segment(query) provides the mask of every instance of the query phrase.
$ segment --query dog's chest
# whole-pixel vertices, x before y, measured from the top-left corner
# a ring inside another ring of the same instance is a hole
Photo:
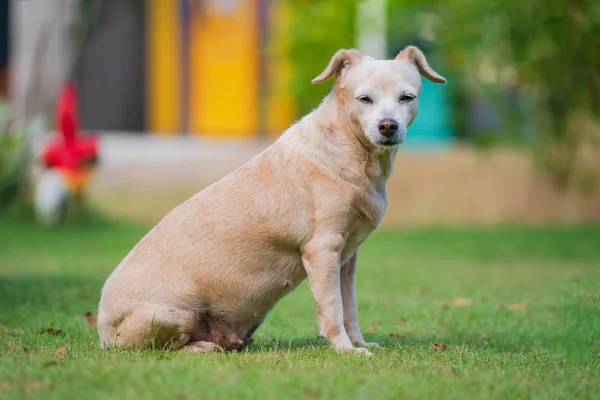
[[[357,212],[357,216],[352,225],[347,239],[346,244],[342,258],[344,259],[352,255],[358,248],[379,225],[385,213],[387,206],[387,193],[385,191],[378,191],[374,189],[368,192],[367,195],[361,197],[356,200],[355,207]]]
[[[357,220],[358,225],[365,225],[371,229],[371,231],[378,227],[385,213],[387,206],[387,193],[384,187],[382,191],[377,190],[373,187],[357,200],[358,219]]]

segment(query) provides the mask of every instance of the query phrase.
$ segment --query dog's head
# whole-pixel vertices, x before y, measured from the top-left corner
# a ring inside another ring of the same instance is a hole
[[[363,135],[372,145],[382,148],[391,148],[404,141],[408,128],[417,116],[419,107],[419,98],[422,88],[421,75],[433,82],[442,84],[447,81],[431,68],[422,52],[414,46],[409,46],[400,52],[394,60],[376,60],[355,50],[340,50],[334,55],[326,69],[312,81],[313,84],[320,83],[335,75],[338,100],[342,102],[349,122],[357,134]]]

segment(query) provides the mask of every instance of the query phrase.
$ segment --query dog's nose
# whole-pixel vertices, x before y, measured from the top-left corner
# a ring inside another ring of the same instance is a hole
[[[392,136],[396,133],[398,129],[398,122],[392,119],[384,119],[383,121],[382,119],[378,125],[378,128],[381,134],[387,137],[391,137]]]

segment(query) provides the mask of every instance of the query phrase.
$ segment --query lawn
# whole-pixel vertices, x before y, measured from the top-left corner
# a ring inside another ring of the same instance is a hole
[[[571,398],[575,399],[600,398],[600,227],[536,228],[435,228],[377,232],[363,247],[359,255],[358,286],[361,325],[368,341],[378,341],[386,346],[370,358],[332,352],[323,339],[317,339],[315,308],[306,282],[276,307],[255,335],[255,343],[245,352],[195,355],[174,352],[118,350],[100,352],[96,330],[84,318],[85,312],[95,312],[103,280],[148,228],[104,221],[87,228],[65,228],[52,232],[28,224],[0,221],[0,398],[148,398],[363,399]]]

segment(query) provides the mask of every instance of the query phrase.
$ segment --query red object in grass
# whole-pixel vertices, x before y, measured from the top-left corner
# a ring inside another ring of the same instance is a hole
[[[63,89],[58,102],[57,107],[56,121],[59,137],[52,140],[46,145],[42,153],[42,159],[46,167],[51,168],[57,168],[70,173],[80,173],[87,169],[86,167],[95,163],[98,156],[99,140],[96,135],[79,135],[78,106],[78,97],[77,90],[73,82],[68,82]]]

